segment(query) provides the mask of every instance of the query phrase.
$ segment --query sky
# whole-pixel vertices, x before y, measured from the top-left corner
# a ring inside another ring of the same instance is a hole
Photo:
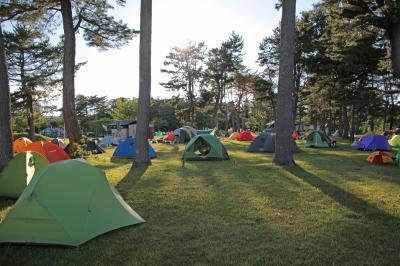
[[[193,42],[205,42],[208,48],[218,47],[221,43],[229,38],[230,34],[234,31],[243,37],[244,45],[244,64],[254,70],[258,67],[257,62],[258,46],[265,36],[270,35],[273,29],[279,25],[281,12],[275,9],[276,0],[153,0],[152,58],[152,97],[170,98],[173,94],[158,84],[169,79],[159,70],[163,67],[163,63],[172,46],[184,47],[190,39]],[[77,41],[77,62],[88,62],[76,73],[76,94],[107,96],[110,99],[120,97],[126,97],[130,98],[138,96],[139,74],[139,36],[135,37],[129,44],[119,49],[113,49],[101,52],[95,48],[86,46],[82,38],[78,36]],[[112,13],[115,18],[124,20],[131,28],[139,30],[140,26],[140,0],[128,0],[125,7],[117,7]],[[318,2],[317,0],[297,0],[297,13],[312,8],[312,4]]]

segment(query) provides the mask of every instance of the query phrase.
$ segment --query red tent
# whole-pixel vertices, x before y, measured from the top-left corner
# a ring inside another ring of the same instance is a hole
[[[174,131],[170,131],[168,135],[164,137],[164,141],[172,141],[174,137]]]
[[[236,140],[241,141],[250,141],[254,140],[254,138],[252,134],[250,134],[252,133],[248,131],[245,131],[241,132],[237,135]]]
[[[297,135],[296,131],[293,131],[292,135],[291,136],[293,140],[296,140],[297,139]]]

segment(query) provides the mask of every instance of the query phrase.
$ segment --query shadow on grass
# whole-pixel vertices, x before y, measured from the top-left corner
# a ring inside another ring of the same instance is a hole
[[[142,177],[144,175],[148,168],[148,166],[145,167],[135,168],[132,167],[129,171],[120,181],[116,186],[118,189],[119,190],[123,189],[125,190],[130,188],[136,184]]]
[[[359,214],[372,221],[378,222],[386,226],[392,227],[396,227],[400,226],[400,222],[399,218],[392,215],[384,211],[364,200],[324,180],[319,177],[308,172],[300,167],[287,167],[286,170],[311,185],[318,189],[343,206]]]

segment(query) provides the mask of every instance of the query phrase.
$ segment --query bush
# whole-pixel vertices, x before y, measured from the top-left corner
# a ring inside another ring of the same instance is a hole
[[[66,151],[72,159],[79,158],[86,158],[91,154],[87,151],[86,150],[86,144],[70,143],[70,145],[69,143],[65,149],[65,153]],[[82,143],[84,143],[83,141]]]
[[[35,141],[50,141],[53,139],[46,136],[39,134],[35,134]],[[29,138],[28,135],[28,133],[24,132],[13,133],[14,140],[22,137]]]

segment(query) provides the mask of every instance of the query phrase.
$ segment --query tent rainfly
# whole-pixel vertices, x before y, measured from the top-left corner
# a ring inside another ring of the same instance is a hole
[[[101,234],[123,227],[145,222],[122,198],[115,188],[109,184],[103,171],[80,160],[67,160],[51,164],[45,169],[34,175],[31,181],[18,200],[0,223],[0,243],[29,243],[51,245],[78,246]]]
[[[185,150],[182,157],[183,160],[229,160],[229,156],[224,146],[215,136],[209,135],[197,135],[186,145]]]

